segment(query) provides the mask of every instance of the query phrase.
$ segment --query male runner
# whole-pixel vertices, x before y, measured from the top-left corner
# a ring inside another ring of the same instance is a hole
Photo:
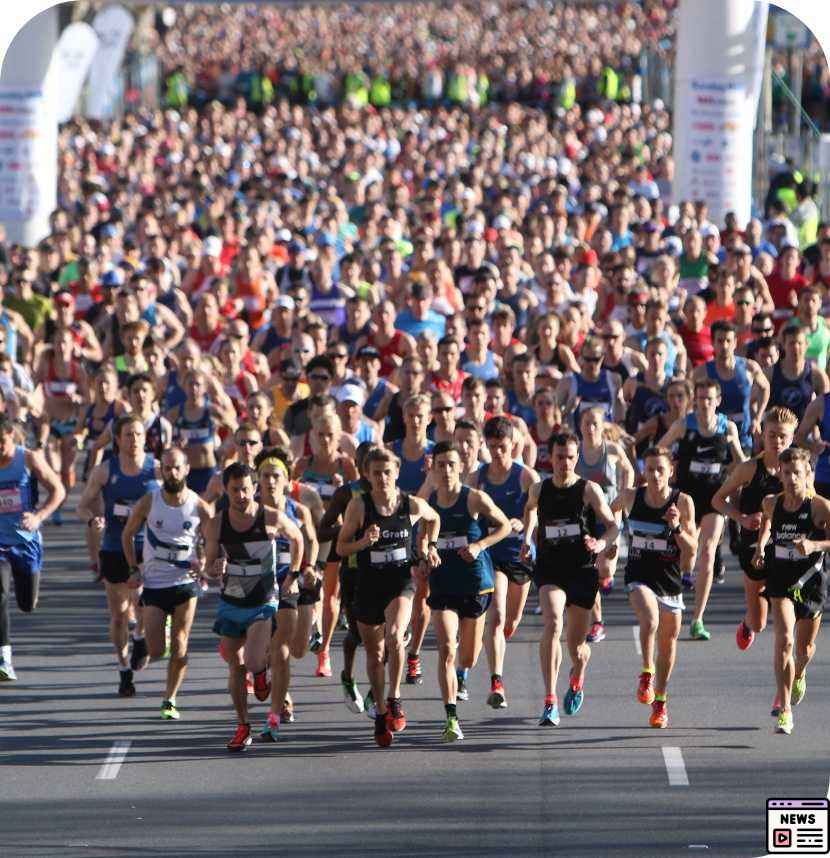
[[[791,446],[798,421],[796,415],[787,408],[776,406],[767,411],[763,423],[762,440],[763,448],[762,453],[737,466],[712,498],[712,507],[740,525],[739,562],[744,574],[744,586],[746,611],[736,631],[736,641],[739,649],[746,650],[752,645],[756,634],[766,627],[769,603],[764,596],[765,570],[754,567],[753,560],[758,532],[761,522],[761,504],[766,495],[779,494],[781,490],[779,454]]]
[[[134,587],[144,585],[139,602],[143,608],[144,628],[150,660],[162,659],[165,648],[165,626],[167,618],[171,617],[171,636],[165,695],[161,705],[161,717],[166,720],[177,720],[181,717],[176,704],[177,693],[183,681],[187,667],[189,638],[200,590],[197,578],[202,565],[197,553],[198,538],[213,514],[213,509],[186,485],[190,467],[185,452],[178,448],[171,448],[162,455],[161,468],[162,486],[143,496],[134,506],[122,533],[122,547],[130,573],[129,584]],[[138,565],[134,539],[147,523],[142,566]]]
[[[91,527],[103,533],[100,554],[100,574],[104,580],[110,615],[110,636],[116,651],[120,671],[119,696],[134,697],[133,671],[142,670],[150,659],[143,629],[142,610],[137,610],[137,625],[133,635],[133,648],[128,660],[129,631],[128,627],[131,589],[128,584],[131,570],[122,548],[122,533],[133,507],[144,495],[158,487],[158,465],[153,455],[145,450],[145,425],[137,414],[127,414],[115,421],[112,434],[118,448],[118,454],[94,467],[79,503],[77,515]],[[134,558],[140,562],[144,535],[137,532],[134,542],[136,554]],[[99,513],[103,501],[104,515]]]
[[[462,463],[460,453],[453,443],[441,441],[433,449],[432,470],[437,488],[429,498],[429,504],[440,515],[440,529],[437,542],[441,563],[429,573],[430,594],[428,598],[438,645],[438,677],[446,715],[443,738],[446,743],[464,738],[457,716],[457,679],[455,666],[457,650],[461,669],[468,670],[474,666],[481,649],[485,618],[491,601],[494,586],[492,564],[486,554],[487,549],[504,539],[512,530],[506,516],[486,493],[461,484]],[[482,518],[490,524],[486,531],[482,524]]]
[[[668,485],[672,467],[671,453],[660,447],[652,447],[644,453],[645,487],[623,489],[614,502],[613,509],[626,515],[629,538],[629,549],[625,580],[630,603],[639,621],[642,666],[637,693],[638,702],[653,706],[649,724],[655,728],[668,727],[667,686],[676,658],[676,644],[681,628],[683,606],[681,569],[690,567],[697,547],[694,506],[691,497]]]
[[[762,504],[762,522],[753,561],[757,569],[766,568],[766,593],[771,603],[775,631],[774,664],[779,710],[775,732],[790,735],[793,729],[792,707],[802,700],[806,691],[806,668],[812,658],[828,588],[828,577],[824,567],[824,555],[830,548],[827,532],[830,528],[830,501],[811,492],[809,482],[811,473],[809,452],[799,448],[789,448],[780,454],[782,494],[766,496]],[[797,655],[793,659],[794,644]]]
[[[285,514],[255,501],[255,472],[246,464],[235,462],[225,468],[222,477],[228,504],[205,528],[206,572],[213,577],[221,577],[221,590],[214,630],[221,638],[229,669],[229,689],[238,721],[237,728],[227,747],[230,752],[244,751],[252,742],[248,713],[246,674],[250,670],[254,677],[254,693],[258,700],[267,700],[271,690],[266,675],[273,617],[277,611],[277,557],[275,542],[278,533],[286,534],[290,543],[289,577],[299,578],[303,547],[302,534]],[[226,560],[220,560],[220,552],[224,552]]]
[[[17,677],[13,666],[10,633],[10,600],[12,579],[18,608],[25,613],[31,613],[37,607],[42,561],[42,544],[40,525],[63,503],[66,493],[59,477],[48,464],[41,452],[29,450],[18,444],[15,424],[6,415],[0,415],[0,681],[14,681]],[[47,491],[47,498],[39,510],[35,509],[32,485],[35,478]]]
[[[352,498],[347,507],[337,542],[337,553],[343,558],[357,553],[358,575],[355,597],[355,614],[367,659],[367,671],[377,711],[375,722],[375,741],[381,747],[389,747],[394,733],[405,729],[406,721],[400,698],[404,651],[403,636],[412,614],[412,598],[415,588],[411,572],[413,561],[413,524],[423,521],[418,530],[419,553],[430,567],[438,566],[437,538],[440,526],[440,516],[423,500],[399,491],[397,484],[400,469],[399,460],[390,450],[376,449],[367,454],[366,465],[371,491]],[[390,695],[384,703],[384,643],[388,654]]]
[[[539,649],[542,674],[545,686],[545,700],[539,726],[557,726],[560,720],[555,689],[562,658],[560,640],[564,615],[567,614],[566,640],[572,664],[568,689],[562,705],[566,714],[575,715],[581,708],[584,698],[584,680],[591,649],[586,639],[591,623],[591,613],[599,586],[596,556],[615,543],[619,528],[598,484],[579,478],[575,470],[579,455],[579,439],[573,432],[551,435],[549,442],[553,472],[553,476],[530,486],[523,519],[524,535],[520,557],[522,563],[530,563],[532,556],[532,539],[536,530],[536,558],[533,577],[538,588],[544,623]],[[591,515],[606,528],[603,537],[598,539],[591,535]]]

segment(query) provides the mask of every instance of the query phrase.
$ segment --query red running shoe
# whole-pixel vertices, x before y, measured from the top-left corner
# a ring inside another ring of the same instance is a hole
[[[506,694],[503,683],[501,679],[491,679],[491,691],[487,699],[487,704],[495,709],[503,709],[507,708]]]
[[[667,705],[665,700],[661,701],[655,700],[652,704],[652,713],[649,720],[649,725],[653,728],[662,729],[667,728],[668,722]]]
[[[754,642],[755,632],[748,628],[743,620],[739,624],[736,633],[736,642],[739,649],[743,651],[747,650],[752,644]]]
[[[636,696],[638,701],[645,705],[653,704],[655,694],[653,687],[653,674],[645,671],[640,674],[638,688]]]
[[[376,715],[375,720],[374,738],[377,745],[384,748],[390,746],[393,741],[393,734],[388,725],[387,718],[387,713]]]
[[[271,684],[267,675],[267,669],[263,669],[262,671],[254,675],[253,680],[253,689],[256,699],[262,702],[268,699],[271,691]]]
[[[227,749],[232,752],[239,752],[243,751],[251,745],[252,741],[250,726],[249,724],[239,724],[235,733],[231,740],[227,744]]]
[[[404,731],[407,725],[405,713],[403,711],[400,698],[387,698],[387,707],[386,718],[387,724],[391,732],[396,733]]]
[[[406,683],[412,685],[420,685],[423,681],[420,657],[416,655],[408,655],[407,660],[407,665],[405,679]]]

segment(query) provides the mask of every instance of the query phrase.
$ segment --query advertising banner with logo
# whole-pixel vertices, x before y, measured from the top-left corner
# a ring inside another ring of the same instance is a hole
[[[86,116],[96,119],[106,119],[112,116],[121,87],[120,70],[121,64],[134,24],[132,15],[120,5],[111,5],[100,11],[93,20],[92,26],[99,40],[99,47],[91,65],[86,101]]]
[[[81,90],[99,46],[99,39],[93,28],[84,22],[76,22],[71,24],[62,32],[52,57],[47,75],[45,87],[54,104],[58,122],[66,122],[74,112]]]

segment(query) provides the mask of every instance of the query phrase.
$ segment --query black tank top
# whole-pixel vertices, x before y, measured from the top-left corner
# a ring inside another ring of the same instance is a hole
[[[679,565],[680,551],[664,517],[667,509],[676,502],[680,491],[674,490],[665,504],[659,507],[653,507],[647,504],[645,499],[646,487],[636,489],[635,499],[627,520],[627,527],[630,537],[628,558],[625,573],[625,583],[644,583],[660,596],[673,596],[682,593],[681,573]]]
[[[265,508],[260,506],[253,524],[248,530],[241,532],[234,529],[230,522],[228,509],[224,509],[221,514],[219,542],[225,552],[227,560],[227,573],[223,581],[221,591],[222,600],[238,607],[260,607],[275,598],[277,584],[276,571],[276,554],[274,542],[268,534],[265,522]]]
[[[585,480],[580,478],[571,486],[560,488],[554,485],[552,477],[542,481],[538,505],[537,566],[543,566],[547,571],[552,567],[565,570],[594,566],[595,557],[585,546],[583,537],[591,535],[590,507],[584,503]]]
[[[357,537],[359,539],[370,525],[375,524],[380,528],[380,538],[375,544],[357,553],[358,568],[362,574],[382,575],[386,573],[399,574],[412,566],[412,525],[410,515],[410,496],[401,492],[398,506],[390,516],[384,516],[379,513],[370,493],[362,495],[365,509],[363,527]]]
[[[741,513],[747,515],[752,515],[761,511],[762,501],[768,495],[781,493],[783,489],[780,479],[776,476],[769,474],[764,463],[762,454],[754,459],[755,463],[755,470],[749,484],[742,488],[739,500],[738,507]],[[741,549],[748,550],[757,544],[758,531],[747,530],[742,527],[740,531]]]
[[[655,416],[668,411],[668,406],[665,398],[666,384],[664,384],[660,391],[656,391],[641,382],[637,387],[633,398],[626,412],[625,421],[626,432],[634,436],[641,426]],[[652,439],[645,439],[637,445],[637,452],[640,456],[650,443]]]
[[[677,457],[677,486],[680,490],[693,496],[710,498],[721,484],[725,476],[725,466],[730,458],[730,454],[726,429],[726,418],[719,414],[715,434],[706,438],[700,433],[695,415],[690,415],[687,419],[687,431],[679,441]]]
[[[767,579],[776,591],[788,588],[794,585],[802,575],[812,568],[817,572],[821,570],[823,562],[823,552],[815,552],[805,557],[798,553],[793,544],[795,539],[802,537],[813,540],[823,538],[824,533],[815,526],[812,516],[812,498],[806,498],[797,510],[792,512],[786,510],[784,506],[784,494],[777,497],[773,514],[771,539],[767,547],[766,560]]]

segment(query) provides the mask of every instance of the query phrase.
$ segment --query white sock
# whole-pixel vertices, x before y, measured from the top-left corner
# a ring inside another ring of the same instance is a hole
[[[144,639],[144,635],[132,634],[132,639],[134,643],[136,642],[143,641]]]
[[[0,646],[0,659],[8,663],[11,662],[12,651],[11,644]]]
[[[131,672],[131,668],[128,666],[120,666],[119,664],[119,669],[120,673]]]

